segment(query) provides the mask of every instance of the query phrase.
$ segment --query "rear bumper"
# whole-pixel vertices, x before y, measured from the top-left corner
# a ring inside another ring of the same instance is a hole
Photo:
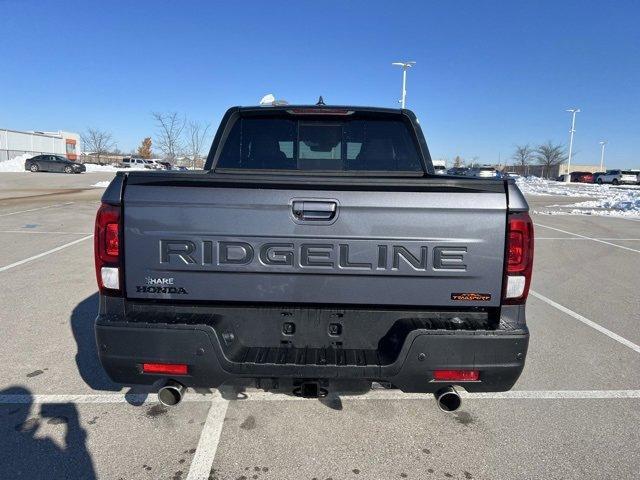
[[[471,369],[480,371],[480,380],[475,382],[455,382],[471,392],[506,391],[512,387],[523,370],[528,344],[529,335],[525,326],[514,330],[459,331],[416,329],[407,335],[395,361],[386,364],[378,358],[371,358],[370,352],[337,348],[307,349],[284,347],[258,349],[258,354],[233,357],[226,352],[214,328],[208,325],[167,324],[113,321],[113,316],[98,316],[95,326],[100,361],[112,381],[125,385],[150,384],[165,377],[161,375],[143,374],[140,367],[141,363],[187,363],[190,374],[174,378],[190,387],[218,387],[224,384],[256,386],[270,390],[287,390],[305,381],[317,381],[329,390],[356,390],[365,388],[373,382],[387,383],[405,392],[434,392],[451,382],[433,382],[433,371],[443,369]]]

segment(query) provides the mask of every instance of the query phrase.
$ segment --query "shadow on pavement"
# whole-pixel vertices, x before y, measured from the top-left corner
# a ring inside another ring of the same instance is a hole
[[[21,404],[7,403],[0,405],[0,477],[9,479],[60,478],[96,479],[94,466],[86,445],[86,432],[80,425],[78,413],[75,405],[71,403],[41,404],[39,416],[31,412],[33,401],[31,392],[24,387],[14,386],[0,391],[0,396],[19,396]]]
[[[94,293],[76,305],[71,314],[70,321],[72,330],[77,347],[77,352],[75,358],[78,370],[84,382],[93,390],[108,391],[120,391],[123,386],[112,382],[108,377],[100,364],[95,336],[95,320],[98,310],[98,293]],[[140,394],[150,393],[151,387],[132,387],[125,396],[126,400],[133,405],[140,405],[145,401],[140,399]]]

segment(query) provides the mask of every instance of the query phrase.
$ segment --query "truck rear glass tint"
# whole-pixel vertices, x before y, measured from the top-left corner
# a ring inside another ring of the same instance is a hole
[[[416,146],[415,135],[406,123],[400,119],[345,118],[341,117],[317,119],[300,119],[283,116],[240,117],[235,123],[226,140],[216,167],[222,169],[254,169],[316,171],[369,171],[420,172],[424,171]]]

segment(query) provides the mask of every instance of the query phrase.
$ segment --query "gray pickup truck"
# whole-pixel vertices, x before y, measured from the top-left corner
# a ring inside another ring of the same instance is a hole
[[[443,410],[454,410],[461,404],[454,385],[472,392],[509,390],[523,370],[528,343],[525,309],[533,262],[533,227],[523,195],[511,180],[462,178],[436,175],[419,123],[412,111],[366,107],[275,106],[230,108],[224,116],[202,172],[119,172],[104,194],[95,225],[95,261],[100,300],[95,330],[101,363],[112,380],[125,385],[163,383],[158,396],[164,404],[177,404],[186,387],[250,387],[308,397],[321,397],[330,392],[366,392],[374,383],[406,392],[435,392]]]

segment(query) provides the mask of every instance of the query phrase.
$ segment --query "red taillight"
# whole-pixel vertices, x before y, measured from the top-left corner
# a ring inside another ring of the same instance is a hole
[[[94,235],[94,251],[96,274],[99,289],[102,293],[114,295],[120,293],[120,207],[115,206],[103,203],[98,210],[96,217]]]
[[[142,369],[143,373],[159,374],[180,375],[188,375],[188,366],[185,364],[176,364],[154,363],[142,363]]]
[[[106,225],[105,238],[105,251],[108,256],[117,257],[119,254],[119,223],[110,223]]]
[[[527,212],[510,213],[508,219],[505,270],[503,301],[508,304],[517,304],[524,303],[528,295],[532,272],[534,245],[534,234],[532,221]]]
[[[434,380],[439,381],[479,381],[479,370],[435,370],[433,373]]]

